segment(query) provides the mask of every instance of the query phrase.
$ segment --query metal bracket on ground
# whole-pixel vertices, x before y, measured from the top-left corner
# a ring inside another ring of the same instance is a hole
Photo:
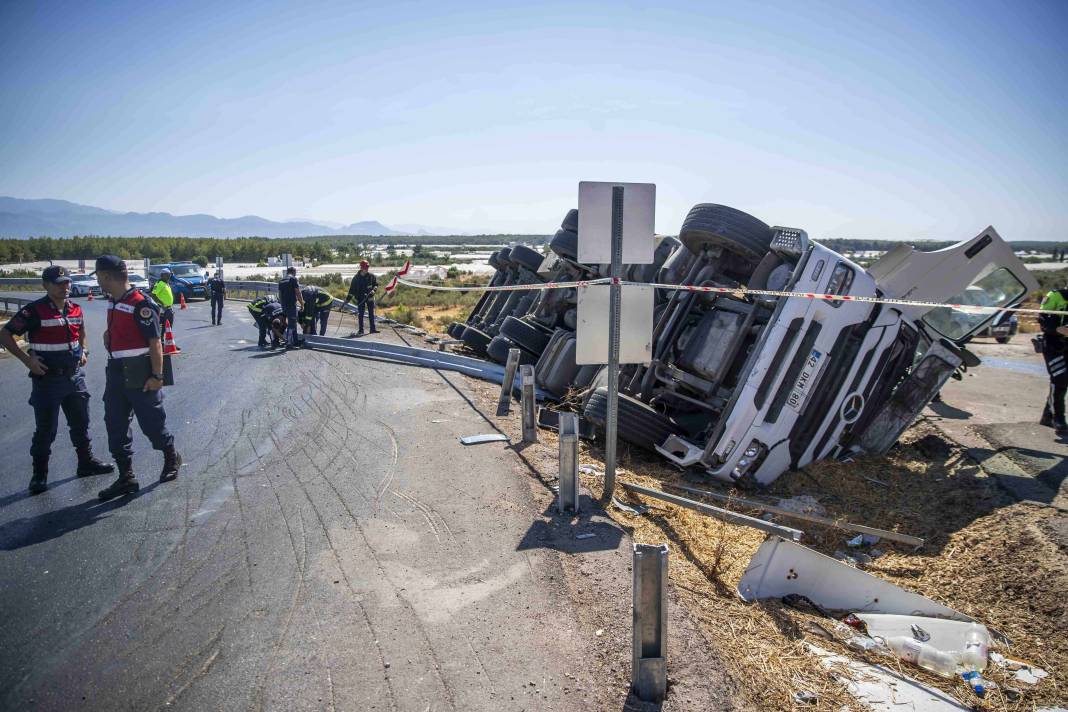
[[[666,695],[667,679],[666,651],[667,647],[667,605],[668,545],[635,544],[633,548],[633,639],[632,686],[639,699],[648,702],[661,702]]]
[[[563,514],[569,510],[575,513],[580,513],[580,491],[578,473],[578,416],[573,413],[561,413],[559,423],[559,493],[557,503],[558,511]]]

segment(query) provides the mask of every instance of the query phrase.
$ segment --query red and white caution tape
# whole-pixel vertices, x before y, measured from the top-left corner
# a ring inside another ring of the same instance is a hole
[[[390,283],[384,288],[384,293],[389,294],[393,292],[397,285],[400,277],[407,275],[411,266],[410,258],[404,264],[400,270],[396,272]]]
[[[603,278],[570,282],[554,282],[524,285],[486,286],[473,286],[467,287],[436,285],[411,281],[395,277],[391,283],[391,287],[401,284],[411,287],[430,290],[462,292],[526,291],[575,288],[609,284],[644,286],[667,290],[729,294],[741,297],[746,295],[846,302],[857,302],[933,308],[945,307],[964,312],[987,314],[998,312],[1010,312],[1030,314],[1068,315],[1068,311],[1043,310],[1036,308],[985,306],[945,303],[855,295],[843,295],[758,289],[648,283],[627,281],[616,278]]]

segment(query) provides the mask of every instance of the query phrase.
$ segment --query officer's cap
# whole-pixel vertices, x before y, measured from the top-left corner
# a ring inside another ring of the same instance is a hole
[[[161,276],[166,275],[171,275],[172,273],[170,269],[168,268],[164,268],[160,271]]]
[[[94,272],[90,273],[90,276],[102,271],[107,272],[117,272],[126,273],[127,269],[126,262],[119,257],[114,255],[102,255],[96,259]]]
[[[42,281],[47,283],[58,284],[72,281],[67,270],[61,266],[53,265],[46,268],[42,271]]]

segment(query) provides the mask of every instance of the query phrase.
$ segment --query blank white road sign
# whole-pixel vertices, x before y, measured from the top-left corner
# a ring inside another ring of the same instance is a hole
[[[648,264],[653,262],[654,248],[655,184],[647,183],[584,182],[579,182],[578,262],[590,264],[607,264],[611,262],[612,209],[613,187],[620,186],[624,188],[623,205],[622,262],[629,264]]]
[[[592,285],[578,288],[578,298],[576,340],[576,364],[606,364],[608,360],[610,305],[610,285]],[[620,344],[619,363],[649,363],[651,359],[651,345],[653,326],[654,288],[644,285],[622,285],[620,309]]]

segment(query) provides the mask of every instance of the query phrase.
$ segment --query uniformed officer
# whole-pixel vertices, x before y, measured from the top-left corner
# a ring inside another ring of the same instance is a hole
[[[319,335],[325,335],[330,312],[333,302],[333,297],[328,291],[316,286],[306,286],[301,289],[304,306],[300,320],[302,328],[304,334],[315,334],[317,322],[319,326]]]
[[[1040,422],[1044,425],[1056,428],[1058,434],[1068,434],[1068,424],[1065,419],[1065,398],[1068,391],[1068,317],[1055,314],[1040,314],[1039,321],[1043,337],[1043,354],[1050,380],[1050,389]],[[1050,291],[1041,304],[1042,311],[1068,311],[1068,288]]]
[[[298,310],[304,307],[302,292],[296,274],[296,268],[292,266],[287,268],[285,277],[280,281],[278,286],[279,300],[286,318],[286,349],[300,345],[297,334],[298,316]]]
[[[23,307],[0,331],[0,344],[27,366],[32,382],[29,404],[34,408],[36,427],[31,443],[33,470],[29,488],[31,495],[46,491],[51,446],[57,434],[60,409],[66,417],[71,439],[78,456],[77,477],[106,474],[114,470],[113,465],[101,462],[93,456],[89,434],[89,395],[83,372],[89,353],[82,311],[79,305],[68,300],[71,280],[66,270],[58,265],[43,269],[42,280],[47,295]],[[24,351],[13,337],[26,336],[28,350]]]
[[[212,325],[221,325],[223,309],[223,304],[226,295],[225,284],[223,280],[221,271],[216,271],[215,275],[211,279],[207,280],[207,285],[210,295],[210,304],[212,320]]]
[[[374,298],[378,286],[376,276],[369,272],[369,263],[363,259],[359,264],[359,271],[352,279],[348,293],[345,300],[345,304],[352,302],[356,305],[359,325],[358,334],[364,334],[364,309],[368,311],[371,333],[377,333],[374,310]]]
[[[131,421],[134,413],[142,430],[154,448],[164,453],[164,464],[159,478],[162,483],[177,477],[182,460],[166,427],[166,415],[163,404],[163,357],[159,321],[159,307],[150,299],[129,284],[126,263],[118,257],[106,254],[96,260],[96,274],[101,287],[108,298],[108,328],[102,337],[109,356],[106,369],[106,384],[104,396],[105,417],[110,449],[119,467],[118,480],[98,494],[104,500],[139,491],[139,485],[133,471]]]
[[[247,307],[253,319],[259,330],[259,335],[258,346],[262,348],[267,346],[266,336],[276,309],[280,313],[281,307],[277,299],[274,295],[265,295],[249,303]],[[266,315],[265,312],[269,306],[270,315]]]

